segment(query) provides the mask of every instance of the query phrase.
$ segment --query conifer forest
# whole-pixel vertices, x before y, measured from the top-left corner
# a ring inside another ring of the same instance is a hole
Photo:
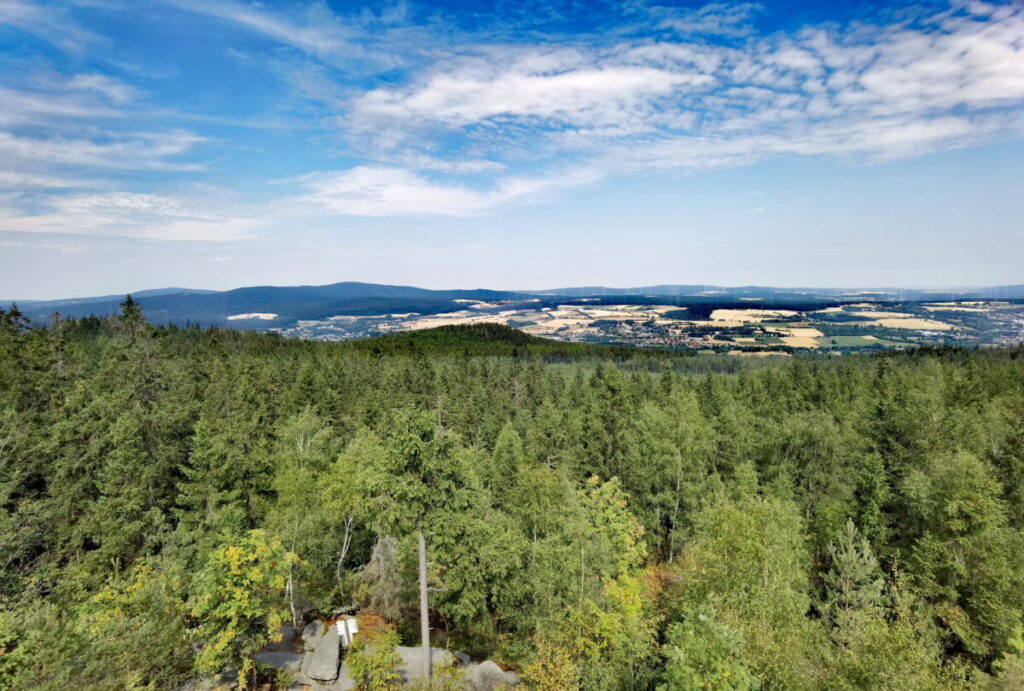
[[[240,688],[290,688],[286,674],[255,659],[287,629],[342,615],[356,616],[362,631],[343,656],[357,689],[396,689],[395,646],[429,645],[494,661],[528,689],[1024,689],[1024,348],[921,349],[865,355],[757,358],[563,344],[528,337],[505,327],[466,327],[342,344],[285,339],[277,334],[149,325],[129,298],[118,315],[29,324],[14,308],[0,316],[0,687],[14,689],[182,689],[233,669]],[[420,688],[461,688],[457,668],[418,682]]]

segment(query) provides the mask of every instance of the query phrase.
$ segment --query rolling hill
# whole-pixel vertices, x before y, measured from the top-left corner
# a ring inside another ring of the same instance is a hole
[[[903,347],[923,343],[1015,343],[1024,329],[1020,302],[1024,302],[1024,286],[937,290],[815,289],[749,286],[663,285],[623,288],[592,286],[535,291],[445,290],[351,282],[317,286],[258,286],[219,291],[172,288],[142,291],[133,295],[149,322],[160,325],[197,325],[261,331],[273,330],[294,337],[323,340],[349,340],[447,325],[496,323],[564,341],[669,347],[762,350],[770,349]],[[124,296],[109,295],[49,301],[19,301],[19,308],[36,324],[45,324],[53,313],[74,318],[115,314]],[[989,301],[985,307],[962,307],[968,301]],[[412,347],[405,340],[395,348]]]

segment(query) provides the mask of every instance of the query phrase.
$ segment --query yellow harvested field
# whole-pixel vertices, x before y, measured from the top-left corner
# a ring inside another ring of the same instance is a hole
[[[399,330],[414,330],[434,328],[440,326],[461,325],[490,322],[501,322],[506,321],[491,315],[474,314],[468,311],[457,311],[459,312],[446,313],[424,317],[405,322],[399,325]]]
[[[786,333],[782,338],[784,344],[791,347],[806,348],[814,348],[818,346],[818,339],[824,335],[818,329],[808,327],[806,328],[795,328],[779,331]]]
[[[861,311],[853,312],[854,315],[871,319],[894,318],[913,318],[914,314],[897,312],[875,311],[871,311]]]
[[[759,322],[780,317],[788,317],[797,316],[799,312],[788,310],[777,310],[755,309],[742,310],[738,309],[715,309],[711,315],[711,320],[717,322],[725,322],[736,325],[740,325],[751,322]]]
[[[791,354],[787,352],[763,351],[740,351],[732,350],[729,354],[739,356],[762,357],[791,357]]]
[[[577,326],[581,325],[582,319],[554,319],[544,322],[539,322],[536,326],[553,331],[565,327]]]
[[[952,325],[942,322],[934,320],[919,318],[884,318],[873,321],[873,324],[889,328],[904,329],[944,331],[954,329]]]
[[[992,309],[988,307],[981,307],[949,306],[941,306],[925,305],[923,308],[931,312],[940,311],[954,311],[976,313],[984,313],[988,312]]]
[[[872,335],[865,335],[861,337],[866,340],[879,340],[876,336]]]

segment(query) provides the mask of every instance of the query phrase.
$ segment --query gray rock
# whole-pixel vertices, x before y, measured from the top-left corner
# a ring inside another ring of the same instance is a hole
[[[466,665],[464,669],[464,680],[467,691],[489,691],[516,686],[521,682],[515,673],[502,670],[497,664],[490,660],[486,660],[478,664]]]
[[[408,682],[422,679],[421,669],[422,659],[422,647],[415,647],[397,646],[396,651],[402,660],[402,664],[398,669],[404,681]],[[449,650],[431,647],[431,654],[432,669],[454,666],[455,657]]]
[[[302,653],[285,650],[264,650],[254,655],[254,661],[259,664],[266,665],[278,669],[285,669],[293,672],[297,671],[301,668],[304,657]]]
[[[472,663],[471,659],[468,655],[461,651],[455,651],[454,654],[460,665],[468,665]]]
[[[302,672],[311,679],[321,682],[331,682],[338,678],[339,672],[340,644],[337,628],[332,626],[316,639],[315,647],[313,651],[306,654],[302,667]]]
[[[319,621],[312,621],[304,627],[302,634],[304,649],[308,652],[312,652],[316,647],[317,640],[324,634],[326,628],[323,622]]]
[[[350,691],[356,687],[355,681],[351,676],[346,666],[343,662],[339,668],[338,677],[332,682],[320,682],[310,678],[301,672],[294,674],[294,682],[289,688],[290,690],[299,691],[307,689],[310,691]]]
[[[286,624],[281,626],[279,631],[281,635],[281,640],[276,643],[284,648],[291,645],[296,637],[297,633],[296,629],[289,625]]]

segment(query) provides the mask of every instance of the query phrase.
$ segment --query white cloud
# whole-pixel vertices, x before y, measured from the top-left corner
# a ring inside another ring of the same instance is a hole
[[[502,116],[543,118],[585,126],[621,122],[637,115],[636,110],[658,96],[667,95],[677,88],[702,86],[714,81],[711,76],[676,72],[641,66],[614,66],[571,70],[550,74],[519,68],[496,74],[476,74],[471,69],[456,73],[444,72],[434,75],[424,85],[408,90],[378,89],[365,94],[356,101],[353,111],[357,119],[374,120],[380,118],[443,122],[452,125],[462,125]]]
[[[485,159],[475,159],[451,160],[414,152],[408,152],[395,157],[387,162],[404,167],[425,171],[433,171],[451,174],[465,174],[496,173],[505,170],[507,166],[501,162]]]
[[[0,0],[0,25],[7,24],[34,35],[64,50],[75,53],[80,52],[88,45],[100,41],[97,36],[83,29],[68,17],[68,8],[36,5],[25,0]]]
[[[0,209],[0,231],[121,236],[151,240],[207,242],[217,242],[240,239],[249,236],[261,223],[250,217],[229,215],[212,209],[201,200],[185,199],[161,195],[116,192],[101,194],[76,194],[50,199],[47,210],[34,214]]]
[[[21,172],[9,170],[0,170],[0,190],[47,189],[69,189],[96,186],[98,182],[77,178],[70,178]]]
[[[408,23],[368,49],[384,20],[341,19],[322,2],[280,6],[219,0],[164,0],[165,4],[221,20],[308,53],[275,49],[273,56],[234,53],[244,66],[263,65],[297,95],[272,112],[338,131],[326,149],[362,163],[343,171],[314,173],[301,179],[301,203],[336,215],[480,215],[506,204],[544,200],[552,191],[607,175],[740,165],[777,156],[832,156],[867,162],[921,154],[1020,136],[1024,101],[1024,7],[957,1],[946,11],[911,8],[882,24],[819,25],[765,36],[754,33],[757,3],[713,4],[694,10],[645,9],[647,25],[599,36],[530,36],[469,34],[441,24],[410,26],[402,11],[390,18]],[[115,133],[137,109],[140,93],[129,84],[89,72],[0,90],[0,155],[8,166],[0,185],[12,189],[58,189],[90,170],[198,171],[203,166],[180,160],[207,140],[191,131]],[[0,0],[0,20],[23,26],[67,21],[66,13],[41,9],[22,0]],[[400,54],[393,62],[407,67],[371,80],[351,66],[393,48]],[[130,197],[101,197],[126,214]],[[86,213],[71,206],[54,211],[65,216]],[[415,48],[400,44],[402,36],[417,38]],[[564,175],[529,172],[572,169]],[[105,132],[92,122],[108,117]],[[178,218],[164,209],[160,218]]]
[[[197,171],[203,169],[199,164],[174,162],[167,159],[187,153],[198,143],[205,141],[202,137],[186,131],[174,131],[161,133],[145,132],[121,134],[107,134],[101,141],[55,137],[43,138],[21,137],[5,132],[0,132],[0,158],[9,162],[18,161],[38,165],[85,166],[104,169]]]
[[[457,53],[445,55],[404,86],[375,88],[354,99],[350,112],[340,117],[356,148],[381,160],[404,161],[416,167],[414,152],[444,147],[452,161],[473,160],[470,152],[498,162],[576,160],[586,169],[606,172],[701,168],[743,164],[779,155],[834,156],[870,161],[917,155],[1021,135],[1024,96],[1024,8],[973,3],[930,15],[918,14],[891,24],[809,27],[788,35],[753,36],[748,30],[756,5],[716,6],[663,20],[662,25],[687,35],[735,33],[745,35],[740,46],[707,43],[698,37],[679,40],[623,40],[610,44],[547,47],[498,45],[462,46]],[[457,186],[444,188],[447,198],[467,194],[479,204],[480,197]]]
[[[742,36],[751,33],[753,16],[761,9],[761,5],[756,3],[713,3],[693,10],[678,12],[661,23],[661,27],[671,29],[683,35],[700,34],[722,36]]]
[[[363,216],[394,216],[417,215],[472,216],[483,214],[505,203],[536,201],[563,187],[579,185],[596,178],[594,173],[582,170],[569,172],[557,176],[522,178],[511,177],[502,179],[489,189],[481,190],[463,185],[433,181],[406,169],[366,166],[360,166],[344,171],[313,173],[297,180],[308,190],[299,200],[333,214]]]
[[[215,0],[164,0],[170,4],[189,11],[203,14],[232,22],[281,42],[322,57],[354,50],[350,40],[354,32],[343,25],[324,3],[311,3],[301,12],[288,16],[265,11],[257,4],[245,4]]]
[[[777,156],[793,155],[808,156],[865,157],[871,160],[883,160],[932,152],[979,142],[994,131],[1004,130],[1007,126],[1000,117],[984,125],[961,117],[950,116],[923,121],[909,121],[899,118],[877,119],[867,123],[839,123],[808,129],[799,126],[777,133],[743,134],[726,137],[700,136],[681,136],[673,138],[662,138],[648,144],[617,148],[609,154],[604,169],[616,166],[618,170],[641,171],[672,169],[701,169],[745,165]]]
[[[136,89],[118,80],[102,74],[77,74],[67,82],[67,87],[72,90],[100,93],[114,103],[120,105],[126,104],[136,98]]]
[[[35,91],[15,89],[0,86],[0,103],[4,104],[0,110],[0,126],[7,127],[44,124],[55,119],[65,119],[72,118],[85,119],[90,118],[94,119],[120,117],[121,113],[107,104],[98,102],[91,98],[84,98],[79,95],[68,96],[51,90],[45,91]]]

